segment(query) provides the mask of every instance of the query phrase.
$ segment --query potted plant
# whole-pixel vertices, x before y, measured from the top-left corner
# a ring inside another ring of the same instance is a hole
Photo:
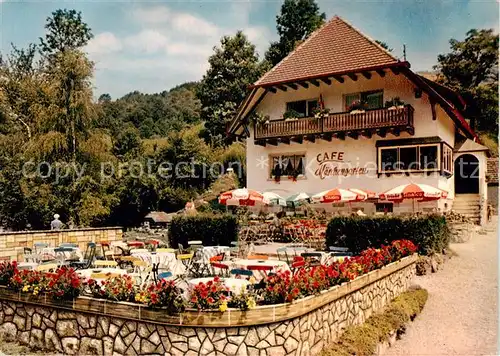
[[[278,164],[272,169],[271,173],[273,177],[275,182],[278,183],[280,182],[281,177],[283,173],[283,172],[280,165]]]
[[[292,109],[290,109],[284,112],[286,113],[283,114],[283,118],[285,121],[289,121],[298,120],[298,117],[300,117],[300,114],[296,111]]]
[[[385,102],[385,107],[389,110],[394,110],[403,108],[405,104],[399,97],[395,97]]]
[[[347,111],[352,114],[364,113],[367,108],[367,105],[365,101],[359,100],[355,100],[349,106]]]
[[[259,124],[262,125],[269,124],[270,120],[270,116],[268,115],[264,115],[260,113],[254,112],[251,116],[249,120],[255,124]]]
[[[328,116],[330,113],[330,109],[324,108],[323,109],[319,108],[315,108],[312,113],[313,113],[313,117],[316,119],[324,118]]]

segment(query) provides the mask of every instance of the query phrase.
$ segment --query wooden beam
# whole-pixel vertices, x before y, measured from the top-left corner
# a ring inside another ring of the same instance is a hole
[[[385,77],[385,73],[386,74],[384,70],[380,69],[382,70],[378,70],[376,71],[380,77]]]
[[[303,136],[295,136],[291,138],[291,141],[294,142],[301,144],[303,143]]]
[[[385,138],[387,133],[387,129],[381,129],[377,130],[377,135],[378,135],[383,138]]]
[[[268,88],[269,91],[273,93],[276,93],[277,91],[277,89],[273,87]]]
[[[308,141],[314,143],[316,139],[315,135],[306,135],[305,138]]]
[[[255,140],[255,144],[258,145],[265,147],[266,147],[266,143],[265,140]]]
[[[412,127],[407,127],[406,130],[409,134],[413,136],[414,134],[414,128]]]
[[[369,138],[371,138],[373,133],[371,130],[365,130],[362,132],[362,136]]]
[[[358,79],[356,74],[352,73],[349,73],[348,76],[351,80],[356,81],[358,80],[356,79]]]
[[[321,78],[320,80],[324,82],[325,84],[330,85],[332,84],[330,83],[332,83],[330,79],[326,78]]]
[[[294,90],[297,90],[298,88],[298,86],[297,85],[293,83],[289,83],[288,85],[287,83],[287,86]]]
[[[298,84],[304,88],[307,88],[305,89],[309,88],[309,84],[305,82],[298,82]]]
[[[395,75],[399,75],[400,73],[400,72],[399,68],[390,67],[392,68],[390,68],[391,70]]]
[[[335,134],[335,138],[342,140],[345,140],[345,133],[341,132],[342,133],[337,133]]]
[[[362,72],[362,75],[367,79],[371,79],[372,76],[371,73],[367,72]]]
[[[278,139],[268,139],[267,138],[266,143],[274,146],[278,146]]]
[[[281,138],[280,137],[279,142],[289,145],[290,143],[290,138],[284,137],[285,138]]]
[[[322,135],[321,138],[326,141],[331,142],[332,140],[332,134],[330,133],[326,133]]]
[[[434,100],[435,99],[430,98],[430,103],[432,116],[432,120],[435,121],[437,119],[436,116],[436,110],[435,106],[436,104]]]
[[[279,85],[281,86],[277,86],[277,88],[285,92],[287,91],[287,87],[283,85]]]
[[[318,81],[313,79],[314,80],[309,80],[310,83],[317,87],[319,87],[319,83]]]
[[[349,131],[348,136],[354,139],[358,139],[359,135],[359,133],[357,132],[350,132]]]
[[[393,128],[391,131],[391,132],[394,136],[399,137],[400,135],[400,129],[398,128]]]
[[[336,80],[340,83],[344,83],[344,78],[341,76],[334,76],[335,81]]]

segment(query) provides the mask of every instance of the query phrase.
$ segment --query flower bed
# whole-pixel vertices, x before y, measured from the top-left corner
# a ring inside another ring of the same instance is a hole
[[[375,270],[414,253],[418,249],[410,240],[398,240],[378,249],[370,248],[363,251],[357,256],[346,258],[328,265],[324,265],[308,268],[301,267],[293,273],[288,272],[269,275],[262,281],[249,290],[233,296],[217,277],[206,283],[200,283],[191,290],[187,301],[182,298],[182,290],[172,281],[162,280],[150,285],[140,288],[136,286],[132,277],[126,275],[108,279],[99,283],[94,280],[90,280],[84,283],[72,268],[60,267],[55,273],[45,273],[26,270],[18,271],[15,262],[0,264],[0,282],[8,281],[7,286],[13,290],[34,295],[45,294],[55,299],[64,300],[71,300],[77,297],[87,286],[93,298],[113,301],[137,303],[150,308],[162,308],[170,315],[178,314],[188,307],[200,310],[217,310],[223,312],[230,308],[237,308],[243,311],[253,308],[257,305],[269,305],[287,303],[310,296],[315,295]]]

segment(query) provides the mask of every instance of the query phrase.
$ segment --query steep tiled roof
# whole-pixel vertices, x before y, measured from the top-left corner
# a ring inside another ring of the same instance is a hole
[[[328,22],[314,33],[285,58],[256,82],[254,86],[260,86],[302,79],[315,78],[330,74],[344,73],[379,67],[390,66],[398,63],[398,60],[387,51],[336,15]]]
[[[496,184],[500,183],[499,182],[498,177],[499,164],[499,160],[498,157],[490,158],[489,158],[487,162],[487,170],[486,177],[487,183]]]

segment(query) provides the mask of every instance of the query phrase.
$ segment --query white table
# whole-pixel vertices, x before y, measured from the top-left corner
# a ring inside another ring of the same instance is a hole
[[[284,261],[274,260],[268,259],[270,260],[264,260],[242,259],[237,259],[232,262],[231,268],[235,268],[248,269],[247,267],[250,265],[256,265],[269,266],[273,268],[272,271],[273,273],[290,271],[290,266]],[[253,271],[255,278],[260,279],[264,278],[266,274],[262,271]]]
[[[103,274],[108,274],[106,273],[123,275],[127,274],[127,270],[123,269],[115,268],[90,268],[92,269],[88,269],[76,270],[76,272],[82,279],[86,280],[90,279],[92,274],[96,273]],[[100,278],[95,280],[99,281],[104,280]]]
[[[199,250],[201,251],[202,257],[202,261],[205,263],[209,263],[211,258],[219,254],[225,253],[224,254],[226,259],[230,257],[230,247],[228,246],[206,246]]]
[[[139,258],[147,263],[151,265],[158,264],[158,269],[168,271],[175,275],[180,275],[184,274],[186,269],[184,265],[177,259],[175,253],[169,252],[138,252],[136,253],[132,253],[131,256]]]
[[[17,266],[19,270],[34,270],[38,265],[38,263],[34,262],[19,262]]]
[[[229,278],[220,278],[222,284],[228,288],[231,293],[238,295],[243,291],[247,289],[245,288],[251,283],[245,279]],[[200,278],[192,279],[188,281],[189,288],[193,288],[200,283],[206,283],[214,279],[213,277],[209,277],[205,278]]]
[[[71,251],[57,252],[55,252],[55,247],[46,247],[41,250],[40,257],[42,261],[52,260],[57,259],[61,259],[61,257],[63,257],[63,261],[69,259],[77,259],[81,261],[83,258],[83,254],[81,250],[77,247],[71,248]]]

